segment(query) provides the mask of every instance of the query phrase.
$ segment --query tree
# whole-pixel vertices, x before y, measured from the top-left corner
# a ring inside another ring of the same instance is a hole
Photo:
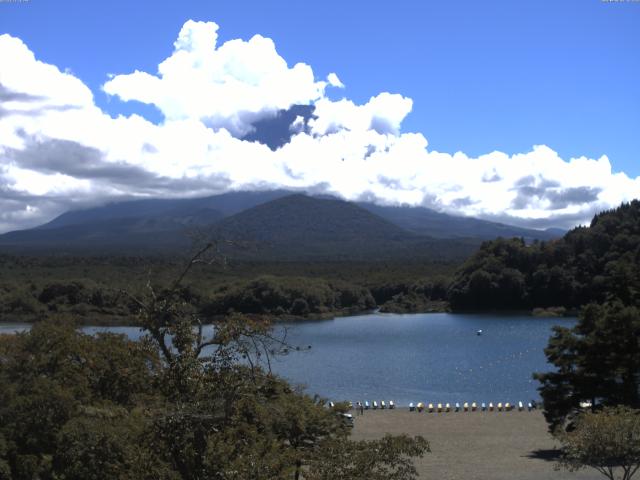
[[[405,435],[397,436],[387,435],[381,439],[374,441],[344,441],[330,443],[311,461],[309,474],[304,477],[310,480],[329,480],[338,479],[361,480],[413,480],[418,478],[416,470],[412,460],[413,457],[421,457],[430,450],[428,442],[421,437],[412,438]]]
[[[640,468],[640,411],[624,407],[606,408],[598,412],[586,412],[579,415],[576,420],[574,428],[569,432],[562,431],[556,436],[562,443],[562,455],[559,466],[575,471],[587,467],[595,469],[610,480],[630,480]]]
[[[580,403],[589,402],[594,410],[603,406],[625,405],[634,408],[640,408],[640,308],[625,306],[618,302],[606,305],[591,304],[584,309],[578,323],[572,328],[556,327],[545,351],[549,362],[558,369],[552,372],[533,374],[541,383],[539,390],[544,401],[545,415],[552,431],[559,427],[565,427],[581,410]]]

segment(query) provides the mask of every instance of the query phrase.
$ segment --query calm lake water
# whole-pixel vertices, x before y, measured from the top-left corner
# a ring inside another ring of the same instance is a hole
[[[287,331],[287,340],[294,345],[313,346],[310,350],[295,351],[271,361],[273,370],[295,383],[306,385],[308,391],[335,400],[392,400],[399,405],[406,405],[410,402],[515,402],[539,398],[536,382],[531,378],[533,372],[550,369],[543,352],[554,325],[572,326],[576,319],[541,318],[519,315],[442,314],[375,314],[338,318],[331,320],[285,324],[278,327]],[[85,327],[84,331],[91,333],[108,330],[138,338],[141,332],[135,327]],[[23,324],[0,324],[0,333],[29,328]],[[484,330],[480,337],[476,333],[478,329]]]

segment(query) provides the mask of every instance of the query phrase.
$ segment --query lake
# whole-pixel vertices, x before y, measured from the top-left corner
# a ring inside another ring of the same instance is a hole
[[[333,400],[392,400],[399,405],[406,405],[410,402],[513,402],[538,399],[537,382],[530,378],[533,372],[550,370],[543,352],[554,325],[573,326],[575,319],[533,317],[524,315],[468,314],[376,314],[329,319],[328,320],[281,324],[276,329],[286,329],[288,342],[295,345],[312,346],[310,350],[295,351],[272,361],[273,370],[295,383],[306,385],[309,392],[319,394]],[[91,333],[108,330],[138,338],[141,332],[135,327],[84,327],[84,331]],[[0,333],[29,328],[23,324],[0,324]],[[481,329],[484,333],[479,336],[475,333]]]

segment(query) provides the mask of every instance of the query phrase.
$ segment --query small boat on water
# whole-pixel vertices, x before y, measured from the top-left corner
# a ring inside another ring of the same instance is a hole
[[[374,400],[372,404],[373,409],[376,410],[378,408],[378,404],[377,401]]]
[[[422,412],[424,409],[424,404],[421,402],[420,401],[417,405],[417,408],[419,412]]]
[[[480,330],[477,330],[476,334],[479,336],[481,336],[483,334],[483,330],[482,329],[478,329]]]
[[[415,411],[415,407],[413,402],[412,401],[409,405],[409,411]]]
[[[369,401],[365,401],[365,403],[364,407],[366,410],[370,409],[370,405]]]
[[[477,406],[476,402],[472,402],[471,406],[471,410],[474,411],[478,410],[477,409]]]
[[[392,399],[391,401],[390,399],[389,404],[389,409],[394,409],[395,407],[395,405]]]

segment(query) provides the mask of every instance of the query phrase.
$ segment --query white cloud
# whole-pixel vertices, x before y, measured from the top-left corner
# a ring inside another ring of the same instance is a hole
[[[512,155],[494,151],[475,158],[460,152],[453,155],[429,150],[427,140],[421,133],[401,133],[402,122],[412,109],[412,99],[383,91],[361,106],[347,99],[332,101],[323,94],[326,87],[345,87],[334,72],[318,82],[309,66],[301,63],[290,68],[269,39],[256,35],[247,41],[234,40],[218,45],[217,24],[188,21],[180,31],[173,54],[159,65],[157,73],[139,72],[113,76],[103,87],[108,94],[157,106],[165,117],[158,126],[137,115],[111,117],[94,104],[92,92],[81,80],[55,66],[40,62],[22,41],[8,35],[0,35],[0,227],[2,231],[39,224],[72,206],[122,198],[158,196],[202,196],[231,189],[288,187],[318,189],[350,199],[375,198],[381,203],[423,205],[449,212],[536,226],[565,225],[587,220],[596,209],[611,207],[640,194],[640,179],[613,172],[608,157],[564,159],[547,146],[535,146],[528,152]],[[259,143],[240,140],[255,121],[297,104],[314,104],[314,118],[296,117],[290,127],[291,141],[274,151]]]
[[[331,72],[327,77],[327,81],[332,87],[339,88],[345,88],[345,86],[341,81],[337,75],[338,74]]]
[[[253,121],[295,104],[307,104],[322,98],[327,82],[315,81],[312,69],[307,64],[299,63],[290,68],[287,63],[278,53],[271,39],[256,35],[247,41],[232,40],[218,46],[217,25],[212,22],[195,22],[190,20],[182,27],[173,54],[159,65],[157,75],[137,71],[127,75],[116,75],[104,85],[104,91],[125,100],[135,100],[157,106],[168,121],[189,118],[198,119],[215,128],[225,128],[239,138],[249,132]]]

